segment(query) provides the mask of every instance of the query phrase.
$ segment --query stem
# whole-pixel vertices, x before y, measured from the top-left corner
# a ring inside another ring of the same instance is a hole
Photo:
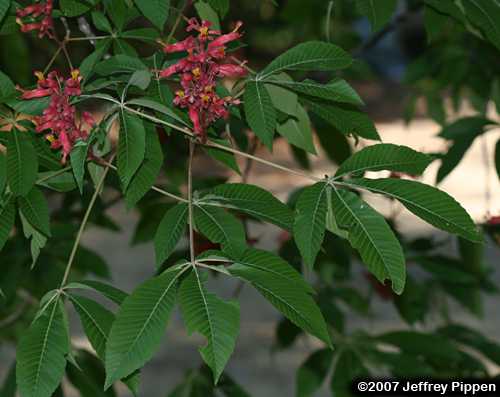
[[[59,53],[61,52],[62,48],[60,45],[54,54],[45,68],[43,74],[46,74],[47,72],[50,68],[56,59]]]
[[[52,173],[41,178],[36,181],[36,184],[39,184],[44,182],[52,178],[60,175],[70,170],[71,170],[71,166],[68,166]]]
[[[86,41],[99,40],[106,39],[111,37],[113,37],[109,35],[107,36],[96,36],[80,37],[76,37],[68,38],[67,40],[68,42],[75,41]]]
[[[64,287],[66,283],[79,245],[85,228],[88,222],[91,212],[99,194],[102,188],[107,174],[110,168],[111,167],[107,166],[104,171],[95,189],[95,191],[88,206],[83,219],[80,225],[70,256],[68,260],[63,278],[61,282],[60,289]],[[110,163],[113,161],[114,155],[110,158]]]
[[[183,16],[183,11],[187,4],[187,2],[185,2],[181,9],[177,10],[178,11],[178,15],[170,32],[167,38],[166,42],[167,46],[170,42],[175,32],[176,31]]]
[[[194,267],[195,265],[194,239],[193,222],[193,211],[192,188],[192,170],[193,160],[195,148],[195,144],[192,139],[189,144],[189,149],[188,172],[188,201],[189,223],[189,234],[190,256],[191,262]]]

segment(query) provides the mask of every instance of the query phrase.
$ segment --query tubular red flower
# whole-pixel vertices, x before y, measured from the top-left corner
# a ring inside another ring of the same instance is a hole
[[[226,51],[225,44],[242,36],[236,31],[242,26],[239,22],[233,32],[223,35],[218,31],[210,29],[210,22],[206,21],[198,22],[195,18],[188,21],[187,31],[196,31],[200,33],[196,36],[188,38],[175,44],[164,46],[164,51],[168,53],[187,50],[188,55],[176,63],[159,72],[159,76],[163,78],[176,74],[180,74],[180,84],[183,88],[177,91],[173,101],[176,106],[188,109],[188,113],[194,127],[194,132],[205,140],[207,128],[214,122],[220,118],[227,118],[229,114],[229,106],[241,103],[230,97],[220,98],[215,91],[217,79],[225,77],[241,77],[247,73],[243,66],[226,63],[218,63],[225,58]]]
[[[70,77],[64,80],[56,71],[49,73],[46,78],[41,72],[34,72],[38,79],[37,88],[30,91],[21,90],[23,99],[30,99],[44,97],[50,97],[50,102],[47,108],[43,111],[42,115],[34,118],[37,133],[46,133],[45,137],[51,144],[51,148],[56,149],[60,149],[62,153],[62,162],[65,163],[75,144],[80,139],[86,140],[88,136],[88,129],[82,127],[85,124],[92,129],[95,125],[95,121],[89,113],[85,112],[82,115],[82,121],[77,123],[76,114],[76,107],[70,104],[71,97],[78,96],[82,93],[80,88],[81,77],[78,70],[73,70]]]
[[[39,31],[39,38],[46,36],[50,38],[54,38],[54,29],[52,16],[53,6],[53,0],[49,0],[30,5],[22,9],[17,9],[16,14],[17,18],[16,21],[20,26],[22,32]]]

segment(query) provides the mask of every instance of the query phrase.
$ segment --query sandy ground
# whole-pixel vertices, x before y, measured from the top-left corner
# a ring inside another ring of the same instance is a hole
[[[274,326],[280,315],[254,291],[244,287],[241,297],[241,331],[235,352],[228,366],[228,371],[254,396],[294,396],[295,370],[317,344],[313,339],[301,340],[294,349],[285,352],[271,353],[274,335]],[[154,273],[154,254],[152,244],[146,244],[128,248],[127,243],[130,239],[137,216],[121,207],[113,208],[112,215],[122,227],[123,233],[112,234],[91,228],[85,235],[84,244],[100,253],[111,266],[115,284],[128,291]],[[499,130],[490,132],[483,138],[477,140],[460,165],[439,187],[451,194],[479,221],[485,218],[485,186],[489,184],[491,197],[489,210],[493,214],[500,214],[500,185],[492,165],[489,173],[485,169],[483,154],[486,150],[491,160]],[[174,387],[187,369],[199,366],[200,360],[197,349],[201,341],[199,337],[187,337],[178,312],[169,327],[161,349],[144,369],[141,396],[154,397],[163,397]],[[435,123],[427,120],[417,120],[407,127],[400,121],[377,124],[384,142],[402,144],[424,151],[437,151],[443,147],[443,141],[434,137],[439,128]],[[298,177],[289,175],[262,165],[256,165],[249,182],[263,186],[284,200],[293,186],[300,186],[308,182]],[[374,316],[369,322],[352,317],[349,321],[352,327],[368,325],[373,333],[404,326],[390,304],[378,303],[374,307]],[[457,319],[479,328],[500,343],[498,307],[500,299],[489,297],[485,303],[485,321],[480,322],[465,314],[458,313]],[[403,231],[417,235],[437,232],[405,211],[400,218],[400,226]],[[255,229],[251,232],[262,236],[266,246],[273,245],[278,233],[276,228]],[[286,145],[278,145],[272,157],[273,161],[292,166]],[[333,173],[332,165],[326,161],[319,160],[314,163],[315,173],[319,176]],[[214,282],[214,290],[223,295],[230,293],[234,287],[232,280]],[[487,261],[496,266],[499,258],[497,249],[487,246]],[[9,349],[0,347],[0,356],[4,365],[14,353]],[[433,183],[437,167],[433,165],[425,175],[425,182]],[[74,333],[78,345],[89,346],[77,326]],[[382,211],[387,211],[387,204],[379,199],[369,200]],[[326,386],[317,396],[330,396]],[[500,273],[497,269],[494,278],[500,285]],[[265,153],[259,153],[265,157],[271,157]],[[122,396],[128,395],[124,390]]]

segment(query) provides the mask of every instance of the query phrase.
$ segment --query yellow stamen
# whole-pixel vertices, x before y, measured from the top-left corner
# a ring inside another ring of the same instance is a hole
[[[78,69],[76,69],[71,71],[71,75],[74,80],[77,80],[80,75],[80,73]]]
[[[21,26],[24,26],[24,24],[21,18],[16,18],[16,23]]]
[[[186,95],[185,94],[183,90],[178,90],[177,92],[176,90],[176,95],[181,98],[182,98]]]
[[[212,85],[208,85],[204,87],[204,92],[209,93],[213,91],[213,87]]]
[[[192,70],[192,74],[197,78],[200,77],[201,73],[200,67],[199,69],[198,67]]]
[[[210,96],[206,95],[202,95],[201,98],[204,103],[206,103],[210,102]]]
[[[38,80],[41,81],[45,79],[44,74],[42,72],[38,71],[37,71],[34,73]]]
[[[200,30],[200,35],[202,36],[206,36],[208,35],[208,31],[209,31],[208,27],[201,27]]]
[[[46,138],[46,140],[50,142],[51,143],[55,141],[55,137],[52,135],[47,135]]]

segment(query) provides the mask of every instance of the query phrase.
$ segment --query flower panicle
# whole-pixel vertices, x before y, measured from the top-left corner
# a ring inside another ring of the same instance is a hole
[[[44,1],[41,1],[23,8],[16,10],[16,21],[20,26],[21,31],[24,32],[38,31],[39,38],[46,36],[52,39],[55,38],[54,33],[54,25],[52,16],[53,6],[53,0],[48,0]]]
[[[52,148],[61,150],[62,154],[62,163],[66,163],[67,158],[78,140],[87,140],[89,133],[89,129],[93,128],[96,123],[91,114],[87,112],[83,112],[80,122],[77,118],[75,106],[70,103],[72,97],[81,96],[81,82],[82,78],[78,70],[73,70],[70,77],[65,79],[61,77],[57,71],[52,71],[45,77],[43,73],[39,72],[34,72],[38,80],[36,89],[30,90],[24,90],[18,87],[22,93],[21,98],[27,100],[37,98],[50,97],[50,101],[48,107],[43,111],[42,115],[34,118],[34,122],[36,126],[36,132],[45,134],[46,139],[50,142]]]
[[[226,54],[226,44],[239,39],[242,35],[239,31],[242,25],[239,21],[231,33],[223,34],[218,30],[212,30],[210,21],[199,21],[195,18],[187,19],[188,25],[185,31],[197,33],[181,41],[171,44],[162,43],[164,52],[168,54],[180,52],[187,52],[186,56],[175,63],[160,71],[159,78],[165,78],[179,74],[181,89],[176,92],[174,104],[179,107],[188,109],[188,114],[193,124],[195,133],[205,140],[207,128],[214,122],[220,118],[227,118],[229,114],[229,106],[238,105],[240,101],[230,97],[220,97],[215,90],[218,80],[226,77],[235,78],[244,76],[247,72],[243,62],[238,65],[225,62]]]

